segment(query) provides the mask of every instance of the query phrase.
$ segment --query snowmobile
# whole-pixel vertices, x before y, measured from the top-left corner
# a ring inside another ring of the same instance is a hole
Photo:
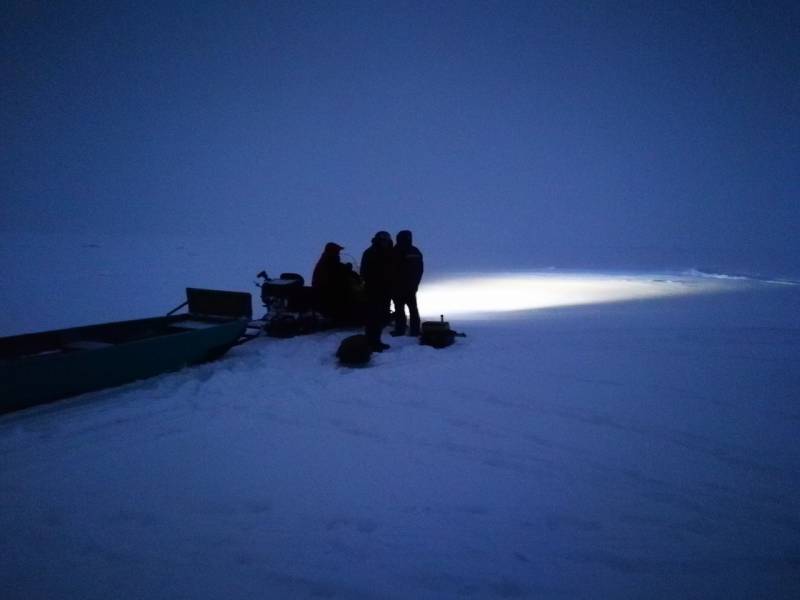
[[[338,327],[350,328],[363,326],[367,311],[363,282],[357,272],[351,269],[340,296],[335,297],[336,302],[325,302],[314,288],[305,285],[305,279],[298,273],[282,273],[276,278],[270,278],[264,269],[256,275],[255,285],[260,289],[261,300],[266,312],[260,323],[267,336],[285,338]]]
[[[266,312],[261,321],[263,329],[270,337],[287,338],[324,329],[327,321],[318,310],[314,289],[306,285],[303,277],[296,273],[281,273],[278,278],[270,278],[264,269],[257,274],[255,284],[260,290],[260,296]]]

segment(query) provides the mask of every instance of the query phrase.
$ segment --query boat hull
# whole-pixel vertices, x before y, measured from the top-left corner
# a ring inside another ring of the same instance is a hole
[[[239,341],[247,326],[247,319],[224,319],[204,318],[191,315],[178,315],[60,330],[0,339],[0,412],[13,411],[75,395],[120,385],[218,358]]]

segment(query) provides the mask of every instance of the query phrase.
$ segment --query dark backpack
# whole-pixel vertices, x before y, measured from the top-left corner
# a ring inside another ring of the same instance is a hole
[[[372,351],[365,335],[360,334],[350,336],[342,340],[336,354],[341,364],[349,366],[362,366],[367,364],[371,357]]]
[[[420,339],[420,344],[429,346],[439,349],[447,347],[453,344],[456,336],[465,337],[465,334],[456,332],[450,328],[449,322],[444,321],[443,316],[439,322],[433,321],[423,322],[421,326]]]

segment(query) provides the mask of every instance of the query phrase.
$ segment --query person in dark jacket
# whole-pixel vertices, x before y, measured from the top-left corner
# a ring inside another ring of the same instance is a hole
[[[394,264],[393,244],[390,233],[384,231],[378,231],[372,239],[371,246],[364,251],[361,263],[360,274],[364,281],[366,297],[366,321],[365,334],[372,349],[378,352],[388,349],[389,345],[381,342],[381,333],[389,318],[390,305],[393,288]]]
[[[336,320],[346,320],[349,314],[350,296],[350,288],[353,275],[352,265],[341,263],[340,254],[343,247],[337,243],[329,242],[325,247],[323,252],[315,266],[312,277],[312,287],[315,293],[317,306],[322,314]]]
[[[409,312],[409,335],[418,336],[420,331],[420,317],[417,304],[416,294],[424,271],[423,256],[419,249],[412,244],[412,232],[408,230],[398,232],[394,249],[394,257],[395,275],[393,284],[393,300],[395,308],[395,326],[390,335],[397,336],[404,335],[406,331],[406,319],[405,308],[407,305]]]

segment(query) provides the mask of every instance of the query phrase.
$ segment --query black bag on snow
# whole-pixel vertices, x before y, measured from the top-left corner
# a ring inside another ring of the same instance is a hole
[[[368,363],[371,357],[372,351],[365,335],[360,334],[350,336],[342,340],[336,354],[341,364],[352,366],[362,366]]]
[[[456,335],[464,335],[456,332],[450,328],[449,322],[444,321],[443,316],[439,322],[431,321],[423,322],[421,326],[420,344],[431,346],[438,349],[448,347],[454,343]]]

